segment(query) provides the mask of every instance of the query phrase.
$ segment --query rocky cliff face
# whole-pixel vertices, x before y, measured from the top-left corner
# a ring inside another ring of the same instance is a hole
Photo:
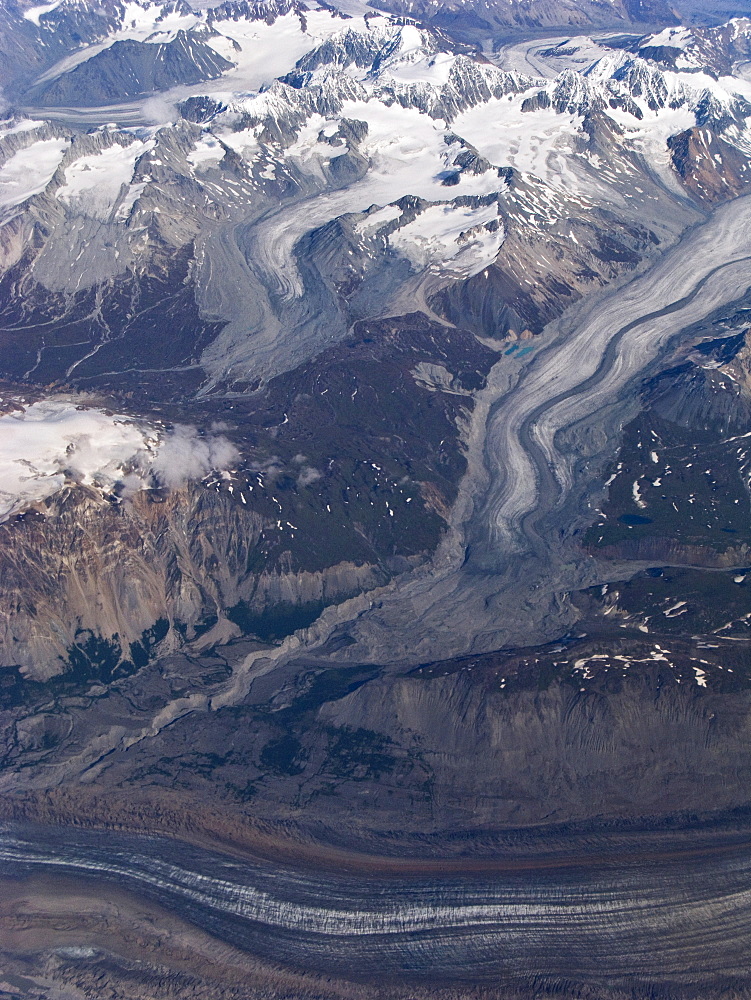
[[[2,538],[2,646],[3,666],[19,666],[28,679],[42,682],[66,670],[103,681],[135,671],[155,655],[165,655],[209,631],[224,639],[240,630],[226,618],[227,611],[242,604],[244,616],[259,628],[268,609],[301,606],[318,609],[384,582],[385,572],[373,566],[342,563],[317,572],[297,570],[286,559],[276,565],[264,563],[262,551],[267,520],[232,501],[230,494],[200,489],[177,491],[147,491],[121,501],[76,489],[0,527]]]
[[[441,853],[477,849],[492,831],[532,828],[596,828],[599,822],[657,828],[678,814],[704,816],[748,809],[749,676],[744,654],[727,642],[712,649],[663,635],[646,638],[623,611],[614,628],[562,647],[545,647],[421,667],[408,674],[381,676],[375,667],[337,669],[312,659],[282,686],[260,676],[243,706],[183,717],[157,735],[107,756],[87,793],[100,799],[90,821],[128,826],[122,803],[130,800],[134,817],[163,801],[177,811],[168,821],[180,829],[180,795],[202,803],[206,816],[221,809],[221,819],[205,820],[222,837],[242,828],[243,816],[314,834],[326,842],[367,849],[420,851],[420,843],[439,843]],[[61,699],[53,714],[28,716],[18,728],[6,766],[60,759],[81,743],[64,735],[72,725],[79,738],[87,729],[73,699]],[[75,792],[34,800],[48,822],[59,800],[62,818],[75,811]],[[46,748],[38,734],[43,722],[49,735]],[[107,790],[112,792],[112,809],[108,815]]]
[[[710,133],[697,127],[678,134],[668,141],[673,162],[685,186],[697,199],[711,203],[721,202],[738,195],[745,190],[748,184],[748,163],[744,157]]]

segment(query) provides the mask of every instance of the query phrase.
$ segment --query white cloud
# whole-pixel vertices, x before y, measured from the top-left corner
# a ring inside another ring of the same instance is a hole
[[[212,470],[223,470],[228,468],[238,459],[239,454],[234,445],[223,436],[200,436],[195,427],[184,425],[175,425],[171,431],[162,439],[156,455],[148,466],[159,484],[171,488],[180,488],[186,481],[200,479]]]
[[[57,398],[25,405],[0,415],[0,520],[54,494],[67,484],[79,483],[111,491],[117,488],[125,496],[154,485],[177,489],[190,480],[199,479],[213,470],[225,470],[238,459],[237,449],[223,435],[203,435],[194,427],[177,425],[168,430],[151,426],[132,417],[78,404],[69,398]]]
[[[297,478],[297,485],[300,487],[307,487],[321,478],[321,473],[313,467],[304,464]]]

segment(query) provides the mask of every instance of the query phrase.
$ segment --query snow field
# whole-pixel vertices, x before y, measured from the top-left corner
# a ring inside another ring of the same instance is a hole
[[[53,138],[38,141],[14,154],[0,168],[0,208],[7,208],[17,206],[46,188],[60,164],[70,141],[62,138]]]
[[[144,141],[137,140],[126,146],[116,144],[93,155],[82,157],[64,169],[65,183],[56,193],[58,199],[69,205],[75,205],[77,209],[87,215],[103,219],[108,218],[121,195],[123,188],[128,186],[132,180],[136,162],[142,155],[156,147],[155,139]]]
[[[78,483],[110,491],[120,484],[128,493],[156,484],[176,488],[190,479],[199,479],[211,471],[227,469],[238,457],[234,446],[222,436],[202,436],[192,427],[177,425],[168,432],[147,425],[128,416],[81,405],[67,399],[47,399],[0,414],[0,522],[31,504],[52,496],[67,484]]]

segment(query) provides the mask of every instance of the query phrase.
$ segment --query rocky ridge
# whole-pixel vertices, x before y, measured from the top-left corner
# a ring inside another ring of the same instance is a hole
[[[675,23],[675,14],[667,4],[657,0],[608,0],[604,3],[587,2],[577,3],[555,0],[533,3],[528,0],[506,0],[502,3],[491,3],[486,0],[455,0],[447,5],[434,0],[380,0],[373,5],[396,14],[413,16],[454,30],[465,31],[474,29],[497,30],[502,27],[531,28],[554,27],[607,27],[645,23]]]

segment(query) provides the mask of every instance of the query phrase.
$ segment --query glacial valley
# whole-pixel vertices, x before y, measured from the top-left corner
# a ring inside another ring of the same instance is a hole
[[[751,24],[744,9],[587,0],[416,2],[233,0],[214,6],[182,0],[2,0],[0,13],[0,575],[0,996],[46,998],[510,998],[749,997],[751,499]]]

